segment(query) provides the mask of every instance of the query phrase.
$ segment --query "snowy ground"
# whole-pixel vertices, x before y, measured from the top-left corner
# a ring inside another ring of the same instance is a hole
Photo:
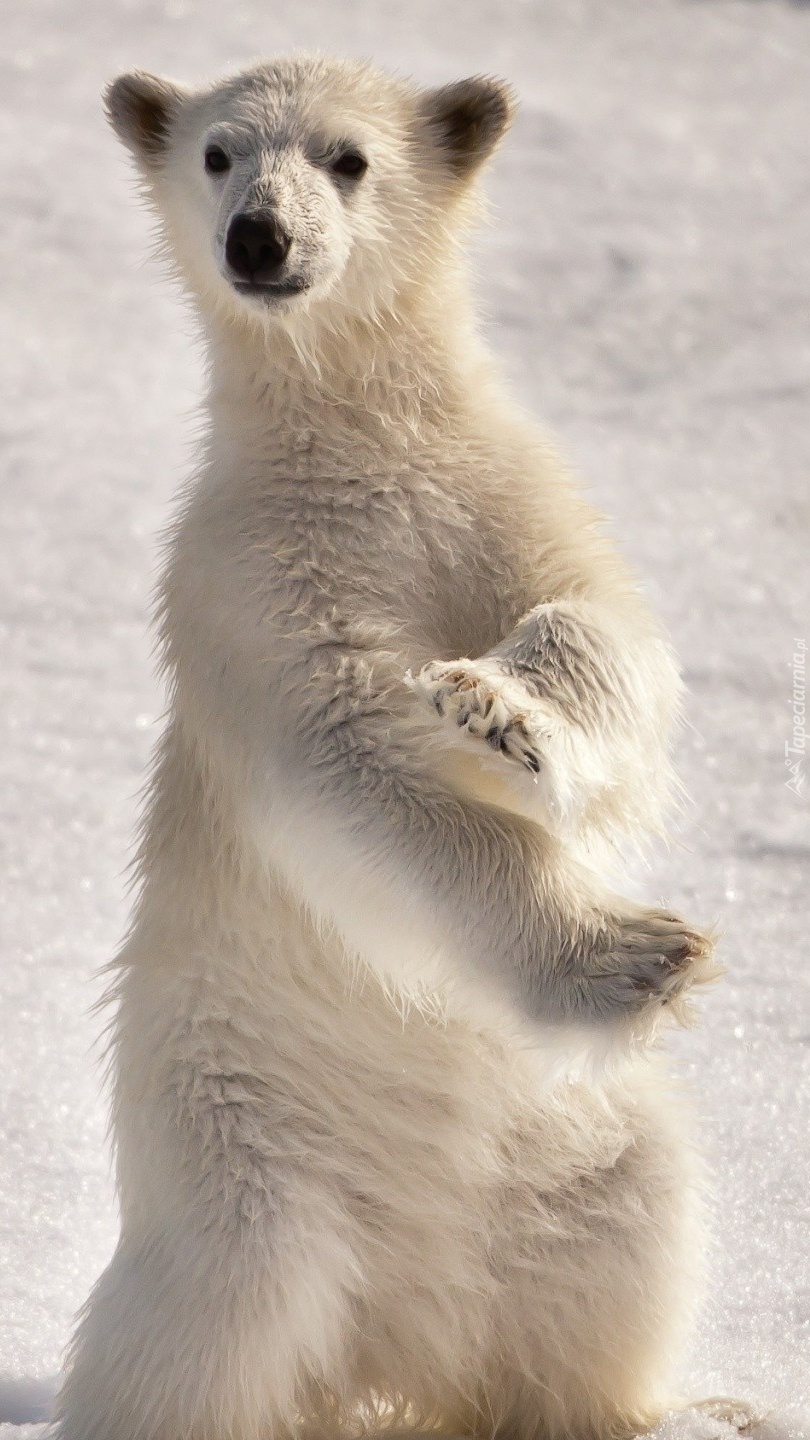
[[[44,1416],[74,1311],[110,1254],[117,1233],[93,1040],[94,971],[113,951],[127,912],[121,873],[161,701],[150,673],[146,612],[156,533],[188,453],[187,415],[200,381],[181,308],[143,260],[147,226],[131,195],[123,155],[103,126],[98,97],[103,80],[134,64],[194,79],[297,45],[372,56],[433,82],[487,69],[511,78],[524,100],[522,115],[490,178],[496,219],[479,246],[479,288],[494,343],[525,402],[558,432],[609,512],[672,630],[691,686],[691,728],[681,743],[682,768],[695,801],[676,851],[658,862],[647,886],[697,917],[719,919],[730,977],[705,1003],[703,1029],[672,1044],[693,1089],[717,1185],[712,1287],[683,1380],[687,1394],[753,1394],[783,1414],[782,1434],[807,1440],[810,1384],[810,978],[807,966],[809,773],[803,799],[785,787],[784,746],[791,733],[791,657],[808,624],[810,317],[810,8],[774,0],[362,0],[222,4],[220,0],[29,0],[4,17],[0,118],[3,230],[2,464],[4,741],[0,753],[5,890],[0,995],[3,1003],[0,1368],[0,1433],[7,1440]],[[694,1419],[692,1440],[715,1440],[722,1427]]]

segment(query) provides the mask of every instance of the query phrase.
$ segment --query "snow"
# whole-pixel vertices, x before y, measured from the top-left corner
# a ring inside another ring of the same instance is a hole
[[[133,64],[193,80],[295,46],[371,56],[431,83],[486,69],[510,77],[524,101],[521,117],[490,178],[494,221],[478,245],[478,288],[492,338],[523,401],[556,431],[606,509],[672,630],[692,690],[680,761],[693,801],[674,850],[658,858],[644,885],[698,919],[718,919],[729,976],[704,1003],[701,1029],[671,1041],[678,1068],[688,1078],[715,1181],[715,1241],[707,1300],[682,1380],[684,1394],[749,1396],[771,1410],[769,1440],[810,1437],[810,981],[807,968],[808,800],[786,788],[795,638],[808,637],[810,187],[810,8],[777,0],[366,0],[222,4],[217,0],[31,0],[5,14],[0,105],[3,224],[0,247],[6,307],[0,374],[7,403],[2,428],[4,742],[0,748],[5,885],[0,993],[2,1005],[0,1440],[27,1440],[46,1413],[74,1312],[110,1254],[117,1234],[96,1049],[98,968],[114,951],[128,908],[123,877],[141,780],[163,703],[151,671],[146,616],[157,532],[187,461],[199,369],[186,314],[144,258],[149,230],[98,104],[103,81]],[[724,1440],[734,1429],[693,1412],[664,1423],[659,1440]]]

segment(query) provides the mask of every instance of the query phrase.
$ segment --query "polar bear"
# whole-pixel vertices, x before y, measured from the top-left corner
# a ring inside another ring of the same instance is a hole
[[[622,899],[605,877],[619,845],[659,828],[672,782],[666,744],[679,701],[678,669],[633,577],[548,443],[503,393],[469,315],[462,247],[483,165],[508,127],[514,105],[507,86],[480,76],[428,91],[360,64],[297,56],[194,90],[138,71],[117,79],[106,96],[112,126],[135,158],[172,264],[197,308],[208,359],[207,435],[168,542],[158,618],[171,709],[154,767],[138,859],[140,886],[131,932],[114,965],[113,1118],[121,1212],[120,1245],[81,1316],[58,1409],[61,1440],[280,1440],[413,1430],[531,1440],[620,1440],[654,1424],[670,1398],[670,1378],[700,1279],[701,1176],[678,1101],[651,1045],[662,1015],[687,1016],[687,991],[715,975],[711,942],[677,916]]]

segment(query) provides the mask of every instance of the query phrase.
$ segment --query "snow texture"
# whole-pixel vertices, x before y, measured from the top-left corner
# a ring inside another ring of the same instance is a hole
[[[5,10],[0,95],[2,194],[2,443],[4,740],[0,752],[5,892],[0,993],[2,1008],[0,1440],[24,1440],[46,1416],[73,1314],[112,1251],[117,1227],[91,1006],[126,919],[123,866],[163,701],[152,676],[146,620],[158,531],[188,459],[201,370],[187,315],[147,261],[148,222],[136,203],[124,156],[103,123],[98,95],[104,80],[135,64],[193,81],[293,47],[370,56],[431,83],[489,70],[513,80],[524,107],[490,179],[494,221],[477,244],[478,291],[490,336],[523,402],[557,432],[639,568],[678,645],[692,694],[679,762],[694,800],[675,847],[641,881],[647,893],[721,925],[728,977],[704,1003],[701,1029],[671,1041],[676,1063],[690,1085],[715,1179],[715,1242],[706,1305],[682,1379],[684,1395],[735,1394],[773,1409],[769,1440],[810,1438],[810,977],[807,966],[809,774],[802,795],[787,789],[784,746],[792,738],[792,655],[808,631],[810,308],[810,7],[781,0],[280,0],[199,0],[31,0]],[[694,1412],[666,1421],[658,1440],[727,1440],[736,1430]]]

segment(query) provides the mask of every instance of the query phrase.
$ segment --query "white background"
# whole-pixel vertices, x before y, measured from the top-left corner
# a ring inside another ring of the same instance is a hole
[[[477,290],[492,342],[524,403],[553,429],[607,511],[675,638],[691,691],[679,761],[693,799],[675,850],[657,859],[645,890],[721,927],[728,978],[703,1004],[702,1028],[671,1043],[691,1090],[715,1179],[716,1238],[707,1302],[683,1379],[685,1392],[752,1394],[780,1408],[792,1436],[810,1436],[799,1410],[810,1401],[810,993],[807,953],[810,761],[803,799],[786,789],[794,636],[809,640],[810,396],[810,7],[776,0],[354,0],[205,0],[22,0],[3,21],[0,97],[2,347],[0,459],[3,740],[0,750],[4,900],[0,952],[2,1114],[0,1118],[0,1419],[11,1427],[43,1417],[75,1310],[111,1253],[117,1231],[91,1004],[101,990],[95,971],[115,950],[127,913],[124,877],[141,782],[163,703],[150,669],[147,611],[159,529],[190,454],[200,370],[187,315],[146,257],[149,221],[137,206],[124,155],[103,122],[98,92],[106,78],[135,65],[194,81],[294,47],[367,55],[433,83],[487,70],[511,79],[523,100],[521,115],[489,178],[494,219],[477,245]]]

